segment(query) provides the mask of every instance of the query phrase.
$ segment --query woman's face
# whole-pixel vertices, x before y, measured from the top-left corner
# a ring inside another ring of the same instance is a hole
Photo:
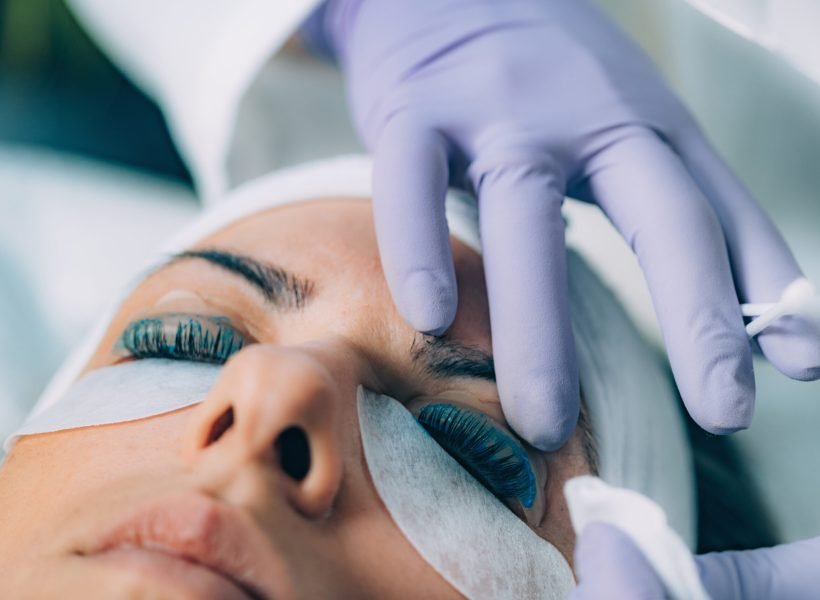
[[[202,404],[142,420],[24,437],[15,446],[0,474],[0,581],[9,597],[294,598],[454,598],[460,595],[422,560],[396,526],[374,490],[363,454],[356,408],[359,385],[393,397],[419,411],[427,404],[453,404],[473,416],[487,415],[501,427],[494,435],[508,436],[493,380],[490,333],[480,256],[456,241],[453,248],[460,294],[457,319],[443,339],[425,338],[408,327],[394,309],[380,266],[369,203],[361,200],[315,201],[268,211],[224,229],[149,277],[125,302],[85,371],[125,361],[162,356],[184,360],[227,361],[213,389]],[[503,498],[529,525],[570,559],[574,540],[561,490],[567,478],[590,471],[581,432],[577,431],[568,444],[557,453],[543,454],[526,449],[535,479],[533,506],[524,511],[520,497]],[[470,456],[455,456],[492,487],[493,475],[470,463]]]

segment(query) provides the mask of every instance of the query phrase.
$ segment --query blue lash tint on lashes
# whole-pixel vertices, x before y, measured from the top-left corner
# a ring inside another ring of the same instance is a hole
[[[481,413],[447,404],[431,404],[423,407],[417,416],[418,421],[437,442],[466,469],[501,500],[517,499],[526,509],[533,505],[536,494],[536,484],[529,458],[523,448],[491,422],[489,418]]]
[[[245,345],[241,334],[227,324],[225,318],[195,317],[187,315],[164,315],[159,317],[138,320],[130,324],[122,334],[119,344],[127,353],[135,358],[159,358],[221,364]]]

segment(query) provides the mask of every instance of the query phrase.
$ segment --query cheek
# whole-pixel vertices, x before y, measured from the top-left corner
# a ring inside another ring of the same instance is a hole
[[[4,572],[3,587],[4,597],[15,598],[112,598],[135,597],[130,591],[138,588],[130,580],[135,577],[126,572],[100,569],[88,564],[85,560],[78,557],[60,557],[50,558],[39,557],[23,561],[13,561],[13,575],[9,581]]]
[[[581,428],[576,428],[574,434],[566,444],[556,452],[546,454],[548,474],[546,495],[547,503],[546,518],[536,530],[539,535],[549,541],[557,547],[569,564],[573,568],[573,552],[575,544],[575,534],[572,526],[568,508],[563,492],[565,483],[570,479],[577,476],[593,474],[589,466],[583,448]]]
[[[396,535],[375,535],[363,537],[363,542],[355,551],[354,556],[360,570],[356,577],[357,582],[369,579],[370,596],[374,598],[423,598],[431,600],[449,600],[463,597],[436,571],[415,550],[391,522],[391,529]],[[369,553],[367,557],[360,556],[365,553]]]
[[[74,446],[89,459],[102,466],[110,466],[115,462],[120,463],[127,468],[142,467],[153,464],[161,464],[173,461],[179,452],[181,441],[189,424],[194,407],[192,406],[169,413],[125,423],[88,428],[82,435],[78,435]]]
[[[70,430],[33,436],[21,440],[14,453],[15,460],[23,468],[27,463],[37,465],[22,469],[23,479],[32,479],[26,474],[35,472],[39,485],[58,490],[67,490],[88,488],[98,482],[116,481],[134,473],[154,469],[161,469],[177,463],[181,441],[193,407],[189,407],[172,413],[125,423]]]
[[[339,511],[345,515],[333,525],[335,540],[333,556],[325,556],[321,562],[323,566],[319,571],[333,571],[325,566],[333,563],[336,572],[334,588],[340,589],[347,585],[347,592],[339,597],[376,598],[423,598],[433,600],[463,598],[421,556],[404,536],[383,506],[365,470],[358,470],[351,473],[353,479],[350,483],[351,493],[340,499]],[[315,550],[320,554],[328,550],[326,546]]]
[[[124,424],[86,428],[26,437],[19,441],[0,473],[0,563],[15,557],[42,555],[66,544],[73,532],[93,527],[110,512],[142,495],[149,495],[167,485],[170,474],[177,473],[179,438],[190,411],[186,409],[176,413]]]

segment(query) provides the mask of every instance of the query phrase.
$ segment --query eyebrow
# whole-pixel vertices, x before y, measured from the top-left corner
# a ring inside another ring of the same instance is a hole
[[[291,310],[304,308],[313,295],[315,283],[307,278],[298,276],[278,266],[225,250],[215,249],[205,249],[182,252],[173,256],[168,265],[185,260],[203,260],[241,277],[255,288],[271,303],[278,308]],[[470,378],[496,382],[496,377],[492,355],[478,349],[446,337],[436,337],[418,333],[411,344],[410,354],[413,360],[425,373],[438,378]]]
[[[443,378],[472,378],[495,382],[496,378],[493,359],[491,355],[479,349],[445,337],[437,337],[421,334],[417,334],[412,343],[410,353],[412,358],[421,368],[425,372],[434,377]]]
[[[279,309],[290,310],[302,310],[312,297],[315,286],[314,282],[306,278],[298,276],[276,265],[224,250],[214,249],[202,249],[182,252],[173,256],[167,265],[186,260],[203,260],[242,278],[251,285],[270,303]]]

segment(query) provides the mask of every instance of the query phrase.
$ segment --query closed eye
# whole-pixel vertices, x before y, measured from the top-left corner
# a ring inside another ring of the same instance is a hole
[[[223,364],[246,344],[244,336],[223,317],[171,313],[137,320],[128,325],[116,345],[116,353],[122,357],[131,359],[158,358],[208,363]]]
[[[428,404],[415,415],[419,422],[440,445],[492,493],[504,502],[518,502],[525,508],[533,507],[537,490],[536,479],[527,453],[517,441],[492,422],[490,418],[478,411],[449,404]]]

